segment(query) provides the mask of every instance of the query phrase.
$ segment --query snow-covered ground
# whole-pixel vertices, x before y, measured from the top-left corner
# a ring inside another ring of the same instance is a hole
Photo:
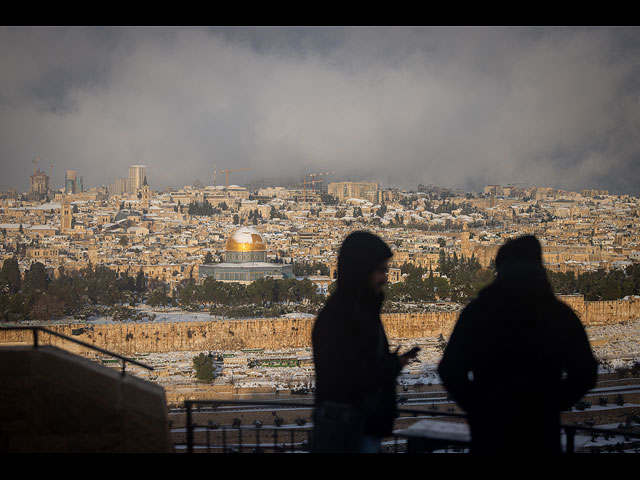
[[[140,305],[135,307],[135,311],[148,314],[154,320],[144,320],[138,321],[132,320],[118,321],[114,321],[111,316],[93,316],[86,320],[82,320],[71,317],[67,317],[62,319],[42,321],[40,320],[29,320],[21,321],[19,325],[53,325],[76,324],[85,324],[89,325],[100,324],[112,324],[133,323],[154,322],[156,323],[169,322],[208,321],[224,319],[224,317],[210,315],[208,312],[188,312],[184,311],[179,308],[157,309],[153,309],[145,305]]]
[[[620,367],[627,367],[632,365],[636,361],[640,361],[640,318],[634,321],[612,325],[585,328],[591,341],[597,343],[593,348],[594,353],[598,359],[605,361],[614,369]]]

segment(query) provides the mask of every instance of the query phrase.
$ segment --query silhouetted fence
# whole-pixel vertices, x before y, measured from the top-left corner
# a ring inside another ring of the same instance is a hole
[[[37,348],[39,345],[38,341],[39,337],[39,332],[41,332],[55,336],[85,347],[99,352],[109,356],[114,357],[122,361],[122,375],[125,375],[126,364],[130,363],[152,371],[154,370],[154,368],[134,360],[104,349],[59,333],[41,326],[17,326],[15,327],[0,327],[0,330],[32,330],[33,334],[33,347]]]
[[[309,452],[313,433],[313,423],[300,419],[294,424],[284,424],[276,421],[273,425],[267,425],[257,422],[247,425],[242,425],[238,422],[234,425],[221,426],[210,421],[203,425],[193,422],[193,413],[225,412],[220,407],[235,406],[244,408],[243,413],[255,411],[274,410],[266,407],[276,407],[281,414],[289,409],[314,409],[314,403],[302,403],[263,401],[194,400],[185,400],[186,417],[186,445],[179,443],[175,445],[177,450],[185,448],[188,453],[200,452],[215,453],[305,453]],[[431,410],[399,409],[399,413],[414,416],[466,417],[460,413]],[[385,442],[386,449],[398,453],[404,446],[407,440],[400,436],[393,436],[391,442]]]
[[[276,420],[273,425],[266,425],[258,421],[244,426],[237,420],[231,425],[221,426],[211,421],[204,425],[197,424],[193,420],[194,413],[222,413],[226,411],[223,407],[239,407],[238,412],[244,413],[276,410],[281,413],[291,409],[314,409],[314,403],[298,403],[266,401],[192,400],[185,400],[186,418],[186,444],[180,443],[175,445],[177,451],[186,449],[188,453],[201,452],[216,453],[309,453],[313,432],[313,423],[299,419],[293,424],[284,424]],[[467,452],[471,443],[457,435],[440,435],[431,437],[427,434],[420,438],[401,433],[397,433],[382,443],[382,451],[394,453],[443,452]],[[608,429],[572,424],[562,425],[566,439],[565,453],[571,454],[576,452],[576,437],[578,432],[585,432],[593,438],[601,437],[607,440],[617,436],[624,438],[618,445],[637,439],[640,444],[640,433],[621,429]],[[466,418],[465,413],[423,409],[401,409],[397,412],[404,417],[433,417]],[[614,444],[603,447],[593,446],[609,451],[617,451],[623,448]],[[526,435],[526,426],[522,426],[523,435]]]

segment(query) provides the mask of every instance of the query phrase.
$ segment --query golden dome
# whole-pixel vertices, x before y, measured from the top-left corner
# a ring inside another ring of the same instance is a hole
[[[226,251],[235,251],[239,252],[250,251],[267,251],[266,243],[256,229],[247,225],[236,230],[228,239],[226,243]]]

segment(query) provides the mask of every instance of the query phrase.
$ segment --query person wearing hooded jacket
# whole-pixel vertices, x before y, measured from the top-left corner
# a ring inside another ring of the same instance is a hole
[[[397,377],[402,368],[414,355],[398,355],[389,351],[389,344],[379,316],[384,298],[382,289],[387,280],[388,260],[392,255],[391,249],[378,237],[365,231],[357,231],[349,235],[342,244],[338,258],[338,270],[337,287],[316,319],[312,333],[312,340],[316,379],[316,405],[315,416],[326,405],[345,405],[352,409],[361,419],[358,432],[349,432],[347,436],[356,435],[356,443],[339,444],[345,438],[339,438],[341,434],[320,436],[318,424],[314,432],[313,452],[379,452],[381,438],[391,434],[396,412],[395,386]]]
[[[471,453],[487,454],[540,452],[556,454],[561,453],[560,430],[560,412],[571,407],[589,390],[596,385],[597,363],[593,356],[585,330],[573,310],[555,297],[543,266],[540,244],[534,236],[526,236],[506,242],[496,256],[497,279],[463,309],[455,326],[438,368],[439,375],[450,396],[467,412],[471,435]]]

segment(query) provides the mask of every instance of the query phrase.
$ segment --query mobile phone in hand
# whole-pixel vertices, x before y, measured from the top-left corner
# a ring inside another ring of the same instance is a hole
[[[421,349],[420,347],[415,346],[409,351],[404,354],[405,355],[409,357],[415,357],[417,354]]]

